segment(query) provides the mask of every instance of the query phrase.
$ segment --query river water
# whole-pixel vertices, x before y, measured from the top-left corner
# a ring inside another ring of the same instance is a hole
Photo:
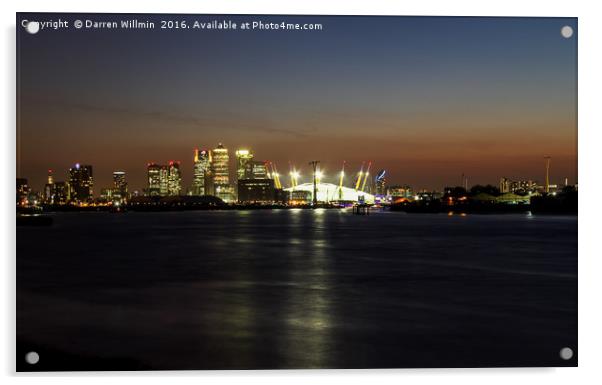
[[[573,366],[577,360],[562,361],[558,351],[567,345],[577,352],[577,218],[519,214],[489,215],[408,214],[397,212],[375,212],[368,216],[353,215],[349,210],[310,210],[202,211],[151,213],[56,213],[51,228],[19,227],[17,231],[17,366],[18,370],[205,369],[444,367],[505,366]],[[41,354],[37,367],[20,362],[23,353],[34,350]]]

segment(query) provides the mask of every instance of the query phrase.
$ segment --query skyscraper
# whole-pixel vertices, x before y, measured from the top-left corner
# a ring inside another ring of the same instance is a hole
[[[251,151],[244,149],[240,149],[236,151],[237,169],[237,180],[248,179],[252,179],[252,174],[251,176],[252,170],[251,165],[253,157],[253,153]]]
[[[237,156],[237,198],[240,203],[272,203],[276,201],[276,191],[275,180],[272,179],[268,171],[268,164],[264,161],[254,161],[252,152],[245,150],[238,150],[236,154]]]
[[[93,198],[93,174],[91,165],[81,165],[77,162],[69,171],[69,182],[72,201],[79,203],[85,202]]]
[[[385,195],[386,193],[386,169],[385,171],[384,169],[379,171],[375,177],[374,181],[375,185],[376,194]]]
[[[53,177],[53,170],[50,169],[48,170],[47,183],[45,184],[43,198],[44,199],[44,203],[49,204],[53,204],[54,202],[55,189]]]
[[[172,196],[176,196],[181,195],[182,185],[181,183],[182,179],[180,169],[180,161],[169,161],[168,178],[168,191],[167,195]]]
[[[114,171],[113,174],[113,194],[112,194],[115,199],[122,200],[126,200],[128,191],[127,187],[126,174],[124,171]]]
[[[268,179],[269,177],[266,162],[262,161],[251,161],[250,163],[249,161],[250,175],[250,179]]]
[[[192,186],[192,195],[200,196],[201,195],[207,195],[208,193],[206,183],[206,179],[208,175],[209,165],[209,154],[207,150],[203,150],[195,149],[194,152],[193,177]]]
[[[233,190],[230,185],[229,172],[229,159],[228,150],[220,142],[217,147],[211,151],[211,168],[213,183],[214,195],[228,202],[233,200],[234,198]]]
[[[25,178],[16,178],[16,204],[19,206],[23,206],[27,205],[28,201],[27,199],[29,192],[30,194],[30,189],[28,185],[28,180]]]
[[[169,169],[167,165],[161,165],[159,171],[159,195],[161,196],[165,196],[169,195]]]
[[[213,175],[213,180],[216,187],[221,186],[229,186],[229,158],[228,151],[220,142],[217,147],[210,152],[212,153],[211,160],[211,167]]]
[[[155,163],[147,163],[147,172],[148,182],[147,193],[146,191],[147,196],[161,196],[161,175],[163,166],[159,165]]]
[[[57,181],[54,185],[54,204],[64,205],[68,203],[70,199],[70,189],[68,183],[61,181]]]
[[[180,169],[180,161],[170,161],[168,165],[161,165],[154,163],[147,164],[148,184],[146,196],[176,196],[181,194],[182,186],[181,182],[182,180]]]

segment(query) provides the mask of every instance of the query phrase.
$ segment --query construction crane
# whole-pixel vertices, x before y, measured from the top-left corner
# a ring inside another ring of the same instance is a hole
[[[364,191],[366,183],[368,178],[371,165],[371,162],[369,162],[367,170],[365,173],[364,178],[361,189],[361,191]]]
[[[357,179],[355,185],[355,190],[358,190],[360,186],[361,180],[363,173],[363,169],[365,162],[362,162],[362,164],[359,172],[357,176]]]

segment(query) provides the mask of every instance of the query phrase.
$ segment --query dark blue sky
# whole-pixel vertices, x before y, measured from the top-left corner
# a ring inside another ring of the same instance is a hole
[[[375,169],[387,168],[390,183],[407,183],[416,188],[436,188],[459,183],[461,172],[469,175],[470,183],[497,183],[500,177],[543,179],[543,155],[552,155],[552,181],[576,180],[576,135],[577,19],[545,18],[490,18],[309,16],[129,15],[19,14],[16,19],[43,20],[119,20],[124,19],[159,20],[214,20],[321,23],[323,31],[274,31],[138,30],[43,30],[32,36],[17,28],[20,144],[17,174],[31,179],[34,187],[41,188],[47,168],[55,168],[58,180],[75,161],[95,166],[96,191],[109,184],[112,170],[126,169],[133,189],[144,188],[147,161],[183,160],[186,186],[190,183],[193,147],[211,148],[221,141],[233,152],[238,147],[250,147],[259,159],[274,160],[284,172],[291,161],[308,174],[307,161],[322,159],[326,174],[334,174],[344,159],[353,170],[370,159]],[[576,33],[569,40],[559,34],[563,25],[571,25]]]

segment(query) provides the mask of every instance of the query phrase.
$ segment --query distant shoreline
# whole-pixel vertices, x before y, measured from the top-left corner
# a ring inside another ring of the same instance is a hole
[[[17,211],[17,216],[42,215],[54,213],[75,213],[108,212],[120,213],[133,212],[172,212],[195,211],[225,211],[288,210],[314,210],[318,209],[341,210],[349,210],[353,206],[345,206],[324,204],[315,206],[307,205],[290,206],[286,205],[235,205],[213,206],[155,206],[135,207],[127,206],[116,211],[111,206],[88,207],[66,206],[47,207],[37,211]],[[372,206],[365,206],[370,213],[386,211],[395,212],[401,212],[409,214],[445,214],[449,215],[476,214],[486,215],[507,214],[559,215],[577,216],[577,212],[561,210],[534,210],[528,205],[519,205],[517,206],[471,207],[439,207],[426,209],[419,207]]]

